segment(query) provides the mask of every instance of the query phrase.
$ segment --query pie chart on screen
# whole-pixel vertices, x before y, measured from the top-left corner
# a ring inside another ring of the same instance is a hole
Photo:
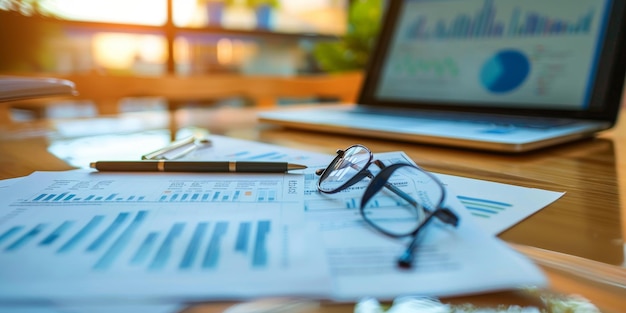
[[[510,92],[521,86],[529,75],[530,69],[530,62],[526,55],[517,50],[501,50],[486,61],[481,70],[480,76],[480,80],[483,86],[492,93],[500,94]]]

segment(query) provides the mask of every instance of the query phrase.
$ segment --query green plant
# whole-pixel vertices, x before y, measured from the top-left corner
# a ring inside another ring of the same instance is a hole
[[[341,40],[329,42],[321,42],[316,45],[313,50],[313,55],[321,69],[328,72],[342,72],[347,71],[360,70],[364,68],[368,61],[371,50],[375,43],[380,27],[383,10],[383,0],[354,0],[349,8],[348,17],[348,28],[346,33]]]
[[[245,3],[248,7],[253,8],[255,8],[261,6],[266,5],[272,8],[278,8],[279,6],[279,0],[246,0]]]

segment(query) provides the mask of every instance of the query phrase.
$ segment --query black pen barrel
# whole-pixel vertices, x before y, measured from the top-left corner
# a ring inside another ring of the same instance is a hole
[[[180,162],[174,161],[167,161],[163,163],[163,171],[168,172],[229,172],[229,162],[204,162],[198,161],[199,162],[188,161]]]
[[[134,172],[138,171],[143,172],[153,172],[158,171],[158,161],[146,161],[136,162],[114,161],[107,161],[105,162],[96,162],[91,164],[91,167],[96,169],[99,171],[109,171],[130,172]]]
[[[287,163],[277,162],[236,162],[236,171],[239,172],[261,172],[259,173],[268,172],[274,173],[279,172],[285,172],[289,169]]]
[[[290,170],[307,168],[306,166],[295,164],[290,164],[283,162],[255,162],[243,161],[245,162],[225,161],[221,162],[185,161],[145,160],[147,161],[104,161],[91,163],[91,167],[101,171],[134,172],[236,172],[259,173],[271,173],[286,172]]]

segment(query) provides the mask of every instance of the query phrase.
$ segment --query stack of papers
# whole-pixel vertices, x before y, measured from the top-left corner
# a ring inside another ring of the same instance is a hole
[[[308,169],[287,174],[101,173],[85,170],[61,172],[39,172],[4,184],[0,190],[0,294],[0,301],[30,300],[155,299],[178,301],[241,299],[276,296],[295,296],[344,301],[353,301],[366,296],[388,299],[403,295],[455,296],[531,286],[546,286],[545,277],[534,264],[499,240],[495,235],[560,197],[562,193],[512,186],[439,174],[448,187],[446,206],[454,210],[462,220],[456,229],[432,223],[421,239],[414,268],[410,270],[396,268],[395,260],[406,248],[406,241],[384,237],[365,226],[354,204],[360,202],[361,192],[357,187],[335,196],[317,193],[315,169],[326,166],[333,156],[214,136],[211,148],[198,150],[187,157],[192,160],[244,160],[285,161],[309,165]],[[385,163],[412,162],[402,151],[376,154]]]

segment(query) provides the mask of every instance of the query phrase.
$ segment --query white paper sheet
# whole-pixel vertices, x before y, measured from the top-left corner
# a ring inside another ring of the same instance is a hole
[[[396,261],[406,248],[410,238],[403,240],[384,236],[367,226],[360,214],[360,201],[364,188],[368,183],[367,179],[340,193],[328,195],[316,192],[316,178],[312,175],[307,175],[305,198],[305,209],[308,219],[318,221],[322,231],[331,273],[335,284],[333,294],[335,299],[354,301],[367,296],[390,300],[400,295],[448,296],[469,294],[530,286],[541,287],[546,285],[545,278],[539,269],[529,260],[515,252],[491,234],[481,229],[469,212],[458,200],[453,190],[449,190],[444,205],[459,214],[461,224],[456,228],[444,225],[436,220],[427,225],[418,247],[414,268],[407,270],[396,267]],[[413,163],[404,153],[378,153],[377,158],[387,165],[400,162]]]
[[[456,230],[433,223],[422,239],[415,269],[411,271],[399,270],[394,262],[406,247],[406,241],[387,238],[366,227],[357,209],[363,189],[353,188],[354,192],[329,195],[322,195],[316,191],[315,183],[317,178],[314,171],[327,165],[334,156],[315,153],[307,153],[300,150],[216,136],[211,136],[214,143],[212,147],[194,152],[188,158],[198,160],[230,159],[237,160],[270,160],[296,162],[308,165],[306,172],[305,211],[308,219],[318,221],[323,235],[330,268],[335,284],[333,295],[336,300],[355,300],[366,295],[387,300],[402,294],[442,296],[477,293],[518,287],[527,285],[542,286],[546,284],[545,276],[531,262],[492,236],[512,226],[560,197],[562,193],[547,191],[447,175],[436,174],[444,183],[448,191],[446,205],[454,209],[461,217],[462,223]],[[376,158],[383,160],[388,164],[399,162],[414,163],[406,154],[399,152],[376,153]]]
[[[329,277],[316,230],[302,222],[303,190],[303,175],[295,174],[244,175],[240,174],[139,174],[95,173],[88,171],[37,172],[0,191],[0,299],[31,298],[71,299],[108,298],[230,299],[283,295],[325,295],[329,290]]]
[[[565,193],[499,183],[457,176],[434,173],[445,184],[448,189],[453,190],[459,200],[475,219],[481,229],[489,233],[496,235],[525,219],[561,197]],[[262,143],[218,136],[210,136],[213,145],[204,149],[200,149],[188,155],[187,159],[198,160],[244,160],[267,161],[284,161],[304,164],[309,166],[311,170],[325,167],[335,155],[328,155]],[[377,157],[383,157],[386,155],[378,153]],[[306,172],[311,175],[311,171]]]
[[[386,298],[404,294],[452,295],[506,289],[522,284],[543,285],[546,281],[532,264],[492,236],[510,227],[559,198],[563,193],[521,187],[448,175],[436,174],[445,183],[451,197],[446,201],[462,218],[461,226],[457,230],[433,224],[422,239],[416,270],[411,272],[400,271],[395,268],[395,259],[405,247],[405,241],[383,237],[364,226],[354,207],[340,206],[331,211],[309,210],[315,206],[330,207],[328,199],[321,199],[311,186],[316,177],[313,173],[315,169],[326,165],[334,156],[255,142],[211,135],[213,143],[210,147],[196,150],[184,158],[190,160],[225,160],[286,161],[308,165],[310,168],[305,171],[306,185],[301,192],[305,195],[298,210],[268,210],[274,224],[275,211],[282,211],[277,220],[286,223],[293,219],[303,219],[319,223],[320,229],[302,231],[291,228],[287,237],[305,242],[309,236],[322,238],[325,245],[320,258],[314,258],[319,264],[328,262],[334,282],[330,297],[339,300],[352,300],[365,295]],[[190,242],[191,233],[200,223],[196,217],[180,213],[180,209],[173,209],[169,202],[182,202],[180,192],[176,201],[166,201],[158,208],[181,218],[177,221],[160,219],[161,238],[172,232],[176,223],[184,223],[184,235],[177,237]],[[220,213],[233,207],[220,205],[209,217],[241,225],[243,215]],[[48,212],[28,219],[30,230],[35,229],[40,221],[55,221],[62,224],[62,218],[55,218]],[[310,283],[319,295],[328,277],[314,267],[312,271],[318,277]],[[206,297],[206,293],[197,292],[198,285],[190,285],[174,295],[186,297]],[[402,152],[378,153],[377,157],[393,162],[400,160],[411,162]],[[147,290],[130,294],[158,297],[161,292],[169,293],[170,289],[150,286]],[[301,272],[292,277],[284,272],[277,277],[292,279],[292,286],[303,286]],[[126,207],[114,207],[107,216],[110,225]],[[264,275],[245,271],[237,273],[248,282]],[[243,292],[255,293],[267,285],[257,286],[249,282]],[[79,213],[91,218],[99,208],[89,206]],[[164,186],[146,194],[152,197],[163,197]],[[161,281],[146,280],[132,287],[143,288],[145,284],[160,285]],[[0,186],[1,194],[14,184],[21,183],[21,179]],[[37,195],[35,186],[27,186],[33,192],[22,198],[33,200]],[[24,216],[18,214],[7,221],[26,223]],[[0,237],[7,223],[0,216]],[[136,186],[131,184],[120,189],[130,193]],[[9,243],[0,241],[0,254]],[[316,243],[304,242],[307,248],[316,247]],[[296,258],[297,266],[309,264]],[[125,192],[121,198],[127,200],[132,195]],[[251,217],[266,218],[253,214],[245,216],[249,221]],[[174,197],[170,191],[164,200]],[[361,196],[354,194],[354,204]],[[189,193],[185,199],[190,201],[193,195]],[[178,276],[167,276],[177,282]],[[295,293],[308,291],[296,288]],[[11,212],[17,212],[16,207],[12,205]],[[146,230],[145,237],[150,236],[150,230]],[[50,254],[40,256],[49,259]],[[14,197],[11,193],[3,198]],[[313,275],[304,275],[307,280]],[[180,283],[188,284],[183,278]],[[49,225],[48,232],[54,230]],[[244,280],[231,284],[236,285]]]
[[[460,200],[476,219],[483,229],[494,234],[498,234],[540,210],[560,197],[565,193],[530,188],[456,176],[440,174],[436,174],[450,189],[455,190]],[[335,156],[298,149],[289,148],[252,141],[214,135],[209,137],[212,143],[195,150],[184,158],[190,160],[217,160],[282,161],[305,164],[313,168],[324,167]],[[90,139],[79,139],[66,142],[57,142],[50,148],[51,152],[75,166],[87,168],[90,162],[94,162],[94,157],[104,157],[108,159],[122,158],[120,159],[139,158],[139,154],[131,149],[121,149],[128,152],[121,154],[116,151],[114,155],[108,156],[105,148],[112,144],[130,147],[140,136],[144,142],[153,142],[153,148],[161,147],[156,143],[163,141],[167,134],[157,131],[153,131],[132,137],[110,136],[104,138]]]

